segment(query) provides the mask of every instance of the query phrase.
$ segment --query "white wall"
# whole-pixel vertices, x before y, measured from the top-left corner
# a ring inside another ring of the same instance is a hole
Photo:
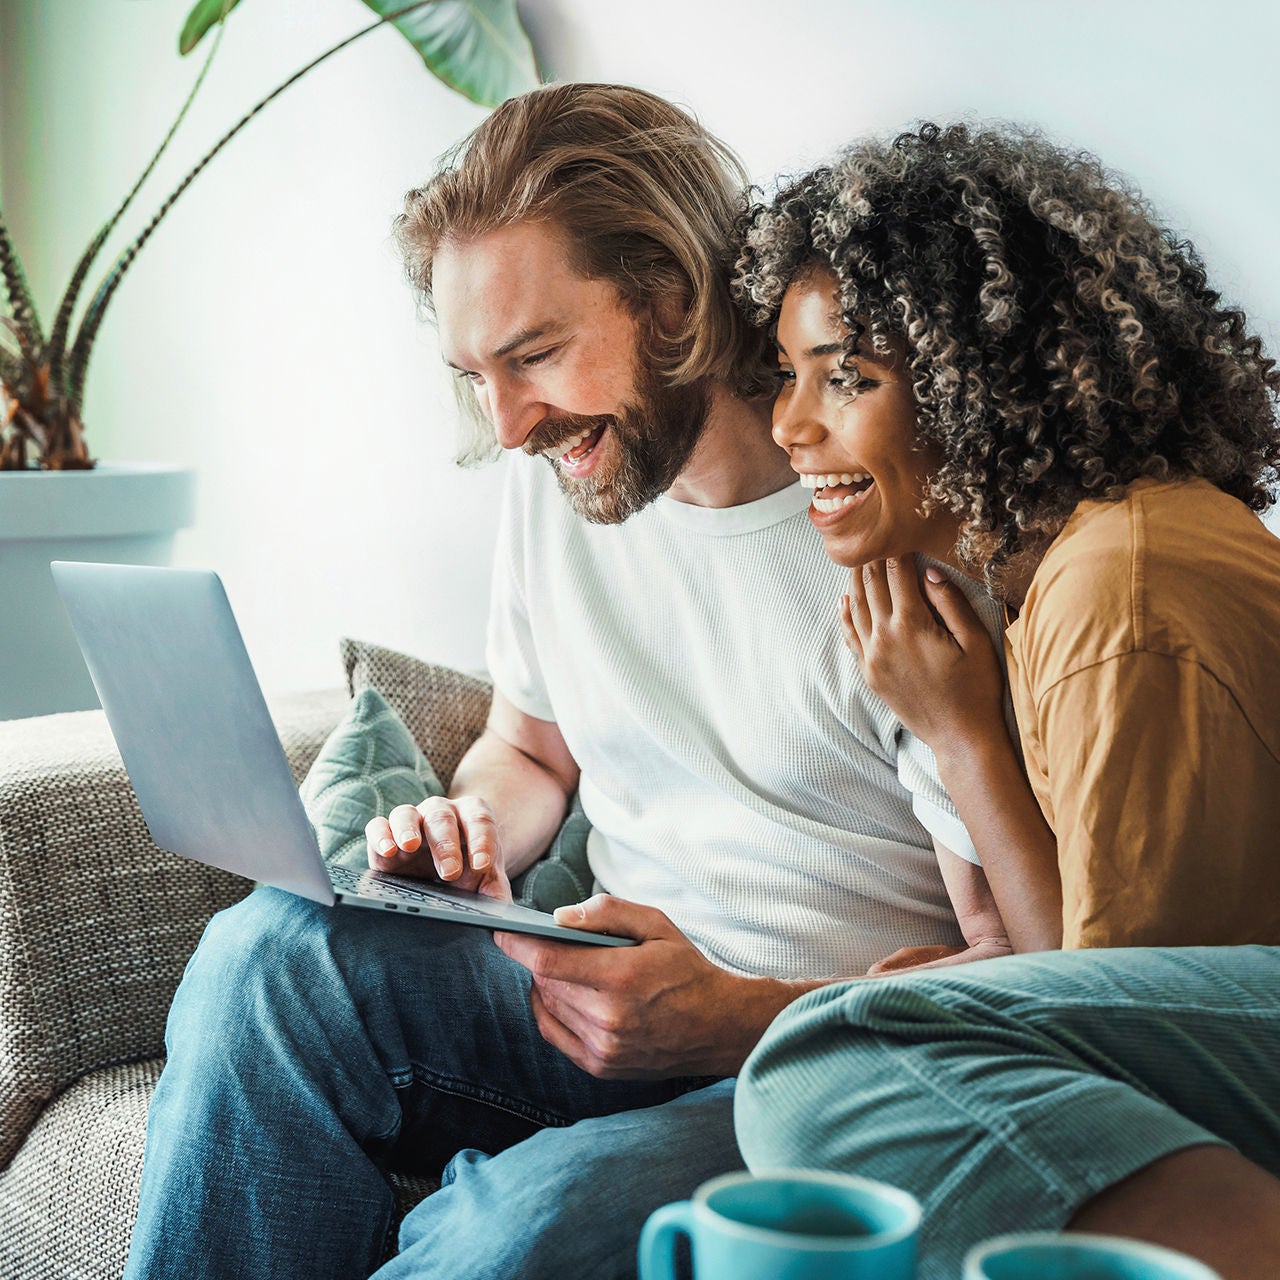
[[[484,114],[435,83],[395,33],[383,31],[346,51],[273,104],[197,181],[139,259],[110,312],[91,370],[86,418],[99,457],[187,462],[199,469],[199,522],[179,539],[176,561],[222,571],[265,686],[275,690],[337,683],[336,637],[355,634],[463,666],[480,666],[496,470],[462,473],[451,466],[452,402],[430,331],[418,325],[387,232],[404,190],[428,174],[436,155]],[[524,0],[521,13],[556,77],[634,82],[686,104],[741,152],[758,181],[805,166],[861,132],[892,130],[919,118],[1000,117],[1037,124],[1132,176],[1172,223],[1195,238],[1227,296],[1244,304],[1275,350],[1280,334],[1279,180],[1271,160],[1280,5],[1244,0],[1226,9],[1156,1],[898,0],[891,6],[842,0],[650,0],[644,5],[592,0]],[[197,68],[173,51],[190,0],[0,0],[0,173],[5,207],[47,314],[74,258],[162,136]],[[245,0],[233,16],[212,74],[173,151],[190,161],[251,102],[321,49],[367,21],[357,0]],[[148,215],[182,168],[173,165],[140,206]]]

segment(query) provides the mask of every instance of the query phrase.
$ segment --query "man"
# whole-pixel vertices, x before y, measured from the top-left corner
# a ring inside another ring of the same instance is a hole
[[[129,1276],[366,1276],[378,1266],[394,1205],[382,1171],[389,1160],[444,1170],[443,1187],[409,1214],[380,1277],[630,1275],[639,1227],[652,1208],[741,1163],[732,1129],[732,1077],[776,1013],[798,995],[838,976],[859,974],[895,947],[960,941],[930,843],[968,845],[931,762],[865,689],[835,630],[841,572],[826,562],[804,515],[809,500],[769,437],[769,402],[758,397],[758,354],[727,296],[729,245],[743,179],[721,146],[682,112],[637,89],[561,84],[504,104],[422,190],[410,193],[397,230],[411,276],[437,320],[442,352],[502,447],[517,452],[503,498],[488,655],[496,690],[487,730],[459,765],[450,796],[370,823],[370,858],[378,867],[428,874],[496,895],[548,845],[576,788],[592,821],[591,867],[607,894],[559,913],[563,922],[638,938],[636,948],[580,947],[380,915],[326,910],[273,891],[258,892],[211,922],[170,1013],[168,1065],[155,1095]]]

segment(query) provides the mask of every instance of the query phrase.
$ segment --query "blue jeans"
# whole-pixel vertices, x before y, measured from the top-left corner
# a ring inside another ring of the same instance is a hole
[[[383,1168],[444,1172],[442,1188],[410,1212],[401,1225],[398,1256],[377,1271],[378,1280],[633,1276],[639,1227],[654,1207],[690,1194],[707,1177],[741,1167],[732,1125],[733,1081],[606,1082],[592,1078],[543,1041],[529,1011],[529,974],[497,950],[488,931],[354,909],[327,909],[278,891],[261,889],[211,921],[173,1002],[166,1037],[169,1057],[150,1108],[139,1212],[126,1271],[127,1279],[246,1277],[353,1280],[371,1275],[384,1255],[395,1204]]]
[[[739,1076],[736,1101],[739,1142],[749,1167],[819,1167],[869,1176],[909,1189],[923,1202],[920,1280],[956,1280],[967,1248],[1001,1232],[1062,1229],[1091,1198],[1163,1156],[1201,1144],[1229,1145],[1280,1177],[1280,948],[1244,946],[1231,948],[1125,949],[1041,953],[825,987],[803,997],[778,1016]]]

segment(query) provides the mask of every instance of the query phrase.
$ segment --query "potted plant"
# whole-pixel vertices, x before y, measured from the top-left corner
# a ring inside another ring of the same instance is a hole
[[[316,57],[247,111],[195,164],[111,263],[84,305],[85,286],[108,241],[168,147],[201,86],[222,38],[225,19],[240,0],[198,0],[183,26],[178,48],[185,56],[216,26],[216,36],[188,97],[144,171],[80,257],[46,330],[0,208],[0,656],[0,719],[95,706],[98,702],[52,583],[49,560],[66,559],[167,563],[176,530],[192,523],[195,481],[192,472],[171,466],[96,462],[87,444],[81,415],[90,358],[106,312],[134,260],[172,207],[216,155],[270,102],[331,56],[385,24],[393,25],[416,49],[428,69],[450,88],[489,107],[538,83],[538,68],[512,0],[362,0],[378,19]]]

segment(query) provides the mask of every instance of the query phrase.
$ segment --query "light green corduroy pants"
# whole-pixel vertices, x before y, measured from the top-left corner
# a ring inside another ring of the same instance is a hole
[[[1049,952],[824,987],[798,1000],[775,1021],[745,1066],[737,1087],[735,1115],[739,1147],[752,1170],[795,1166],[835,1169],[885,1181],[912,1191],[925,1206],[920,1280],[956,1280],[965,1250],[978,1241],[1008,1231],[1061,1228],[1091,1197],[1164,1155],[1200,1144],[1226,1144],[1280,1176],[1280,948],[1237,947]]]

